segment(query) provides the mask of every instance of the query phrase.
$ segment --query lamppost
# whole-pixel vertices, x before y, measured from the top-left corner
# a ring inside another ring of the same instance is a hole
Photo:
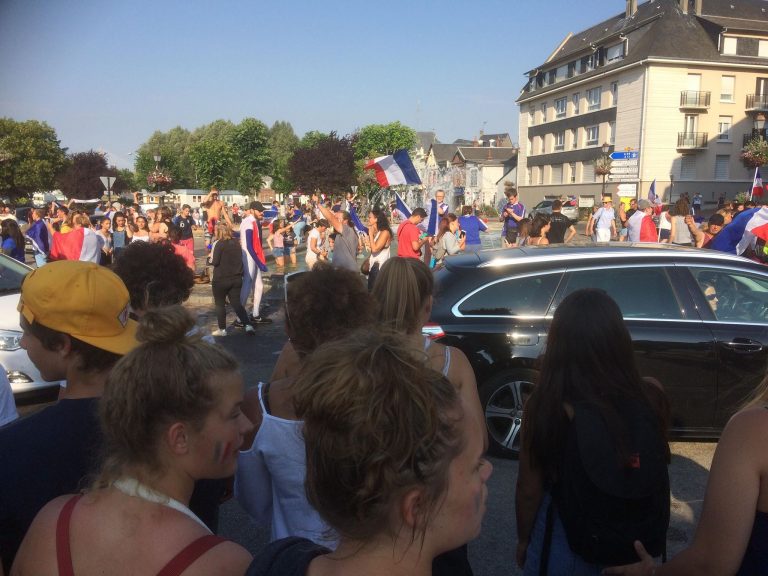
[[[602,177],[601,199],[605,197],[605,191],[606,177],[611,171],[611,160],[608,155],[611,145],[606,142],[601,147],[602,155],[596,163],[596,173]]]

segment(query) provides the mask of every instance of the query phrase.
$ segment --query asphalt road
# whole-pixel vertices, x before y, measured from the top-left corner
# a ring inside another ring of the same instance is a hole
[[[481,536],[469,545],[470,558],[476,574],[494,576],[521,574],[514,561],[516,534],[514,515],[514,493],[518,470],[518,461],[490,457],[495,469],[488,484],[489,492],[486,515]],[[668,536],[668,550],[671,557],[690,542],[696,522],[699,516],[708,472],[715,447],[714,443],[686,443],[673,443],[673,460],[670,468],[672,492],[672,521]],[[232,329],[229,336],[217,340],[240,360],[247,385],[252,386],[269,377],[276,358],[285,340],[283,311],[280,302],[280,288],[278,284],[264,294],[270,305],[268,312],[275,323],[258,326],[256,337],[250,337]],[[256,554],[269,538],[269,528],[255,526],[234,500],[222,506],[220,529],[222,534],[242,544]],[[211,287],[202,285],[197,286],[189,307],[194,312],[201,315],[199,324],[206,326],[211,330],[216,329],[212,306],[206,303]],[[230,324],[235,318],[230,312],[229,318]]]

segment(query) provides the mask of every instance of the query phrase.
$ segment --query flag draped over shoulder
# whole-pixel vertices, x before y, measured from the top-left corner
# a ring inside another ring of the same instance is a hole
[[[374,169],[379,186],[386,187],[395,185],[414,184],[421,184],[420,178],[408,154],[407,150],[401,149],[396,152],[392,155],[378,157],[367,162],[365,169]]]
[[[50,253],[51,260],[80,260],[84,243],[85,228],[79,228],[66,233],[56,232],[53,235],[53,240]]]
[[[735,217],[731,223],[724,227],[711,242],[710,247],[725,252],[740,255],[751,245],[753,245],[756,238],[768,232],[768,207],[744,210]]]

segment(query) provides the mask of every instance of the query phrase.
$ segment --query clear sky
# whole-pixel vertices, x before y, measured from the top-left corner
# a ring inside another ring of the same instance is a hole
[[[166,131],[178,125],[191,129],[221,118],[237,122],[250,115],[270,125],[277,120],[290,121],[299,137],[309,130],[347,134],[364,125],[398,120],[418,130],[435,130],[441,142],[475,137],[484,126],[486,132],[508,132],[517,142],[517,99],[526,71],[542,63],[569,32],[577,32],[624,10],[624,0],[392,0],[384,3],[365,0],[121,0],[0,0],[0,115],[20,120],[34,119],[49,122],[69,151],[104,150],[118,167],[132,167],[131,153],[156,130]]]

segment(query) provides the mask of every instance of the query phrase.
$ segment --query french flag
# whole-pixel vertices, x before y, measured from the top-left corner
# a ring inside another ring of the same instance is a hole
[[[351,221],[358,232],[362,233],[367,235],[369,231],[367,227],[363,224],[358,215],[354,207],[355,206],[350,206],[349,212]]]
[[[427,228],[427,236],[435,236],[437,231],[438,223],[438,211],[437,202],[434,198],[431,201],[431,209],[429,214],[429,218]]]
[[[403,219],[410,218],[411,214],[411,210],[405,203],[398,193],[395,193],[396,201],[395,200],[396,206],[396,210],[399,211]]]
[[[662,203],[659,197],[656,193],[656,179],[654,179],[649,189],[647,197],[653,208],[654,212],[657,216],[661,214]]]
[[[50,254],[51,260],[71,260],[90,261],[98,264],[100,260],[101,243],[97,234],[92,230],[88,228],[77,228],[68,232],[64,233],[56,231],[53,235],[53,239]]]
[[[386,187],[397,185],[410,184],[420,185],[421,181],[419,176],[415,169],[406,149],[400,149],[392,155],[378,157],[367,162],[364,169],[374,169],[379,186]]]
[[[755,167],[755,174],[753,179],[752,190],[749,198],[756,196],[763,197],[763,183],[759,167]]]

